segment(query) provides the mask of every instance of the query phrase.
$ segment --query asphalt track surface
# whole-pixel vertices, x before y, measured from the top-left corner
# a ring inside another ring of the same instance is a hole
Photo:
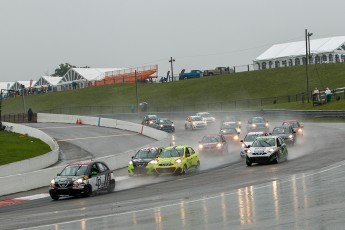
[[[345,123],[305,123],[301,122],[305,125],[305,135],[299,138],[296,146],[289,148],[289,160],[279,164],[245,166],[245,162],[239,157],[239,145],[233,146],[227,156],[201,156],[201,171],[181,176],[145,177],[126,178],[126,169],[115,172],[117,177],[128,181],[128,187],[116,189],[114,193],[98,194],[88,198],[68,198],[55,201],[48,197],[11,205],[0,206],[0,229],[168,229],[329,229],[344,229],[345,211],[345,156],[344,152],[345,130]],[[117,142],[117,137],[103,139],[102,145],[84,146],[84,141],[75,146],[77,140],[69,141],[79,153],[74,153],[72,158],[81,154],[81,156],[101,154],[108,154],[113,151],[112,144],[121,145],[122,149],[136,148],[130,140],[129,143]],[[189,144],[195,147],[204,133],[216,133],[220,126],[216,125],[205,130],[193,131],[184,131],[182,120],[175,122],[177,130],[173,140],[176,144]],[[95,132],[94,127],[71,127],[69,133],[74,133],[74,138],[86,138]],[[1,200],[38,194],[47,193],[48,187],[2,197]],[[58,139],[66,139],[65,129],[49,128],[50,124],[44,124],[47,133]],[[148,139],[139,136],[145,140],[138,141],[136,145],[147,144]],[[112,134],[115,130],[111,129],[107,131]],[[272,122],[271,126],[278,125]]]

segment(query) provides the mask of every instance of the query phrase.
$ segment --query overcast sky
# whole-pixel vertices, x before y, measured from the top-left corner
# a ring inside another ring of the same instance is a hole
[[[202,70],[219,66],[233,66],[251,64],[253,60],[273,44],[304,40],[305,28],[314,34],[311,39],[345,35],[344,0],[234,0],[57,0],[0,0],[0,81],[36,80],[44,75],[50,75],[62,63],[68,63],[80,67],[85,65],[95,68],[119,68],[158,64],[160,76],[165,76],[170,67],[169,58],[174,57],[174,73],[178,73],[182,70],[198,69]]]

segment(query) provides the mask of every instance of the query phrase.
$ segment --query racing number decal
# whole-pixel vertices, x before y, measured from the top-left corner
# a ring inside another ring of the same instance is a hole
[[[96,181],[96,185],[98,189],[98,190],[102,187],[101,184],[101,176],[97,176]]]

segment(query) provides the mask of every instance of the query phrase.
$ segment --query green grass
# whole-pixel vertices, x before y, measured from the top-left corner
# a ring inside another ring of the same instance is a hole
[[[0,141],[1,145],[0,150],[0,165],[8,164],[14,162],[34,157],[39,156],[51,151],[50,146],[40,140],[39,139],[16,133],[10,132],[0,132]]]
[[[236,73],[218,76],[159,84],[139,84],[138,89],[139,101],[147,101],[149,104],[149,109],[156,109],[165,106],[165,107],[184,106],[183,110],[188,110],[199,109],[196,105],[202,104],[207,105],[209,110],[220,110],[220,106],[215,104],[222,102],[224,106],[222,109],[231,108],[230,104],[235,100],[257,98],[277,97],[290,95],[294,95],[306,92],[306,75],[304,66],[296,66],[292,67]],[[135,85],[112,85],[93,87],[82,89],[35,95],[25,97],[26,108],[31,107],[35,113],[55,108],[70,108],[65,110],[59,109],[61,113],[71,113],[90,114],[118,112],[129,112],[129,105],[136,104],[136,96]],[[338,63],[334,64],[326,64],[310,65],[309,72],[309,87],[310,91],[314,88],[324,89],[328,87],[332,89],[345,86],[345,63]],[[345,109],[345,100],[329,103],[330,104],[314,107],[309,103],[295,102],[274,104],[262,106],[254,104],[249,106],[249,108],[258,109],[293,109],[297,110],[320,109],[337,109],[341,110]],[[3,100],[3,114],[18,113],[23,113],[23,101],[21,97],[12,99]],[[119,107],[123,106],[123,110],[112,110],[110,106]],[[97,106],[100,107],[91,109],[90,106]],[[72,110],[75,108],[80,108],[77,110]]]

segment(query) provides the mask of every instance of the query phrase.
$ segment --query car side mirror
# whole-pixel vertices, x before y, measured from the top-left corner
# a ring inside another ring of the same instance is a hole
[[[60,176],[61,174],[62,173],[57,173],[57,176]]]
[[[250,148],[251,146],[252,145],[247,145],[247,148]]]
[[[96,171],[92,171],[91,174],[93,176],[97,175],[97,172]]]
[[[185,157],[186,155],[186,157],[190,157],[190,153],[186,153]]]
[[[242,140],[240,140],[240,142],[245,142]]]
[[[241,132],[237,132],[238,136],[240,133]]]
[[[134,159],[134,156],[132,156],[131,159]]]

